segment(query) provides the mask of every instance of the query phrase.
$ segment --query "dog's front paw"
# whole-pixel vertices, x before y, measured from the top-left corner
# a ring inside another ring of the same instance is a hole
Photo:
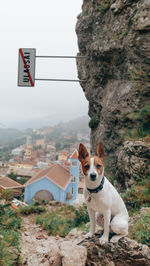
[[[108,242],[108,238],[104,236],[102,236],[99,240],[100,244],[102,245]]]
[[[85,237],[86,238],[92,238],[92,237],[94,234],[90,232],[86,234]]]

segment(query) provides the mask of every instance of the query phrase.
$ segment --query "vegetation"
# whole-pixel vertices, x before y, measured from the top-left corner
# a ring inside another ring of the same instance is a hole
[[[12,149],[14,149],[18,147],[26,142],[26,139],[24,134],[16,130],[20,136],[16,134],[15,136],[15,130],[14,128],[14,133],[12,133],[13,129],[1,129],[0,127],[0,160],[5,161],[7,161],[13,157],[11,153]],[[7,135],[7,130],[10,133],[8,134]]]
[[[80,228],[81,226],[83,230],[83,225],[85,225],[88,221],[89,223],[89,218],[87,210],[86,205],[84,205],[78,209],[76,209],[72,206],[70,206],[63,204],[63,206],[58,208],[58,209],[50,213],[46,213],[37,217],[36,222],[37,223],[41,225],[44,229],[48,230],[51,235],[57,235],[57,234],[63,237],[67,235],[70,231],[72,229],[76,227]]]
[[[108,155],[106,158],[105,163],[105,174],[111,183],[114,185],[114,182],[116,178],[117,167],[116,169],[117,161],[117,157]]]
[[[86,16],[90,14],[90,12],[91,11],[87,10],[85,11],[84,11],[79,14],[78,13],[77,19],[79,19],[84,16]]]
[[[150,122],[150,105],[145,105],[144,107],[139,110],[136,111],[132,113],[124,113],[121,115],[121,119],[123,123],[130,122],[132,125],[132,129],[131,127],[127,129],[127,132],[125,138],[130,138],[137,139],[146,137],[150,135],[150,126],[149,128]]]
[[[36,213],[41,214],[39,213],[45,212],[45,208],[41,206],[37,206],[35,204],[31,205],[30,205],[22,207],[23,206],[19,207],[19,213],[24,215],[28,215],[32,213]]]
[[[136,68],[138,69],[133,69],[131,74],[132,80],[133,82],[137,80],[144,81],[149,81],[150,80],[149,76],[149,72],[148,74],[144,69],[140,68]]]
[[[2,199],[6,201],[8,201],[12,200],[13,196],[12,195],[12,190],[11,189],[5,190],[1,188],[0,189],[0,199]]]
[[[0,203],[0,265],[6,266],[17,265],[19,265],[18,264],[20,260],[20,235],[21,219],[17,214],[17,213],[13,211],[10,207],[10,204],[1,205]]]
[[[20,179],[16,178],[18,177],[18,175],[13,173],[12,171],[9,175],[8,173],[8,177],[21,184],[23,184],[27,181],[25,177],[21,177]]]
[[[146,206],[150,206],[150,174],[149,172],[147,180],[145,180],[141,182],[141,179],[137,179],[136,184],[134,185],[124,193],[122,193],[122,197],[125,202],[126,205],[130,213],[131,214],[132,214],[140,209],[141,207]]]
[[[150,210],[149,212],[140,218],[131,229],[129,234],[128,236],[133,239],[140,243],[148,245],[150,248]]]
[[[56,150],[57,151],[65,149],[71,146],[75,143],[76,143],[77,139],[74,137],[70,137],[69,139],[61,138],[59,138],[56,142],[55,146]]]
[[[126,31],[123,31],[120,35],[121,39],[122,38],[128,34],[129,30],[124,30]]]
[[[93,129],[97,128],[98,124],[99,124],[100,120],[97,116],[93,116],[89,122],[89,126],[92,130]]]
[[[110,7],[110,0],[103,0],[99,3],[101,4],[97,4],[94,11],[97,12],[105,13]]]

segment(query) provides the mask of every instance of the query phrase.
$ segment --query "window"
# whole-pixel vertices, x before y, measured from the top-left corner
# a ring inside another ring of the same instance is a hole
[[[74,188],[72,186],[72,195],[74,192]]]
[[[75,183],[76,181],[75,177],[73,175],[72,179],[72,183]]]

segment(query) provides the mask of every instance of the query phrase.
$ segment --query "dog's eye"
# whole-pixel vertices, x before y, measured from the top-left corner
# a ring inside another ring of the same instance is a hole
[[[97,168],[100,169],[101,167],[101,165],[99,164],[97,164]]]
[[[87,171],[89,169],[89,165],[86,165],[84,166]]]

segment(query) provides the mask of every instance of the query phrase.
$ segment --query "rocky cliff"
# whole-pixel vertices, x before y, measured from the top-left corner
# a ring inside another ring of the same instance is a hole
[[[77,60],[78,77],[86,82],[80,82],[86,97],[89,102],[89,115],[91,119],[89,124],[91,128],[91,150],[94,151],[99,140],[103,141],[107,152],[112,159],[109,168],[113,163],[116,167],[116,162],[122,147],[124,150],[124,141],[132,139],[133,142],[136,139],[142,138],[144,145],[148,145],[145,140],[150,133],[150,44],[150,0],[83,0],[82,13],[78,15],[78,20],[76,26],[76,31],[78,38],[79,54],[87,57]],[[122,168],[121,173],[125,171]],[[118,170],[118,176],[120,175]]]

